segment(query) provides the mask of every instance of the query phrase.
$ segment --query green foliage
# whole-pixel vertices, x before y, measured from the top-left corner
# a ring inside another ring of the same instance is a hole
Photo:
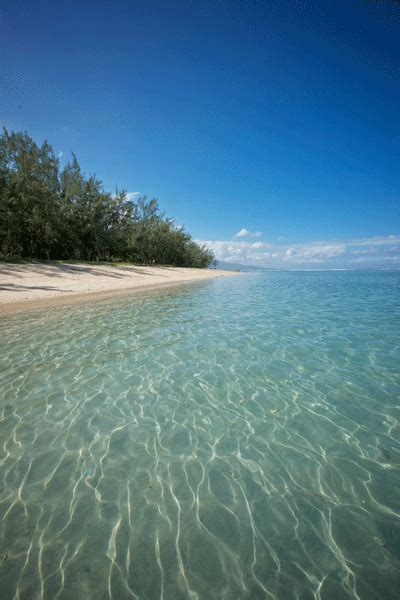
[[[117,190],[114,195],[104,191],[102,183],[95,176],[84,176],[74,153],[71,161],[60,172],[60,166],[51,146],[46,142],[40,147],[24,132],[10,133],[5,128],[0,136],[0,254],[3,258],[18,257],[23,258],[128,261],[144,264],[165,264],[177,266],[205,268],[213,262],[214,256],[209,250],[194,242],[184,229],[175,227],[173,221],[160,212],[157,200],[143,197],[134,202],[128,199],[126,192]]]

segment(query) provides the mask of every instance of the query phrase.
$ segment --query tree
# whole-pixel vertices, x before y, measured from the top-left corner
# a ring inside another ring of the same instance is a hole
[[[59,165],[50,145],[46,142],[39,148],[26,132],[9,134],[5,128],[0,139],[0,247],[3,254],[11,254],[19,256],[35,256],[39,258],[49,258],[57,239],[56,221],[57,205],[54,201],[57,197],[59,186],[58,171]]]
[[[72,153],[72,160],[66,164],[60,173],[58,160],[55,156],[52,148],[46,141],[39,147],[26,132],[10,133],[5,128],[0,138],[0,255],[6,258],[11,256],[27,258],[103,260],[128,260],[143,264],[164,264],[205,268],[215,259],[210,251],[194,242],[184,229],[175,227],[173,220],[161,213],[156,198],[149,200],[144,195],[135,202],[129,200],[125,191],[117,191],[113,194],[104,191],[102,182],[93,175],[88,177],[82,172],[76,156]]]

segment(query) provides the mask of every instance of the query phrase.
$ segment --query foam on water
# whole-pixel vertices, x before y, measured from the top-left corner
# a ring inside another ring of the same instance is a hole
[[[0,377],[0,583],[2,600],[140,599],[185,600],[389,598],[396,599],[400,588],[400,393],[400,273],[260,273],[208,282],[139,297],[117,299],[2,317],[0,323],[2,369]]]

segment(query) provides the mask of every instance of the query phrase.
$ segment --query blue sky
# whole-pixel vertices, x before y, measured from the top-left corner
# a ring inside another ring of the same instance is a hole
[[[96,173],[109,191],[116,187],[157,197],[163,210],[190,231],[195,239],[207,241],[221,259],[273,266],[293,267],[400,266],[399,208],[400,204],[400,104],[399,47],[400,7],[395,3],[357,0],[337,1],[227,2],[206,0],[62,3],[0,0],[1,97],[0,123],[10,129],[26,129],[38,141],[48,138],[64,162],[73,150],[87,173]]]

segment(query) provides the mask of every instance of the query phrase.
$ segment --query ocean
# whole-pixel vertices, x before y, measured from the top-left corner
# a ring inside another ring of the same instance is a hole
[[[366,599],[398,599],[400,587],[400,272],[314,271],[306,272],[261,272],[191,284],[167,290],[66,306],[45,307],[0,317],[0,596],[2,600],[151,600]]]

